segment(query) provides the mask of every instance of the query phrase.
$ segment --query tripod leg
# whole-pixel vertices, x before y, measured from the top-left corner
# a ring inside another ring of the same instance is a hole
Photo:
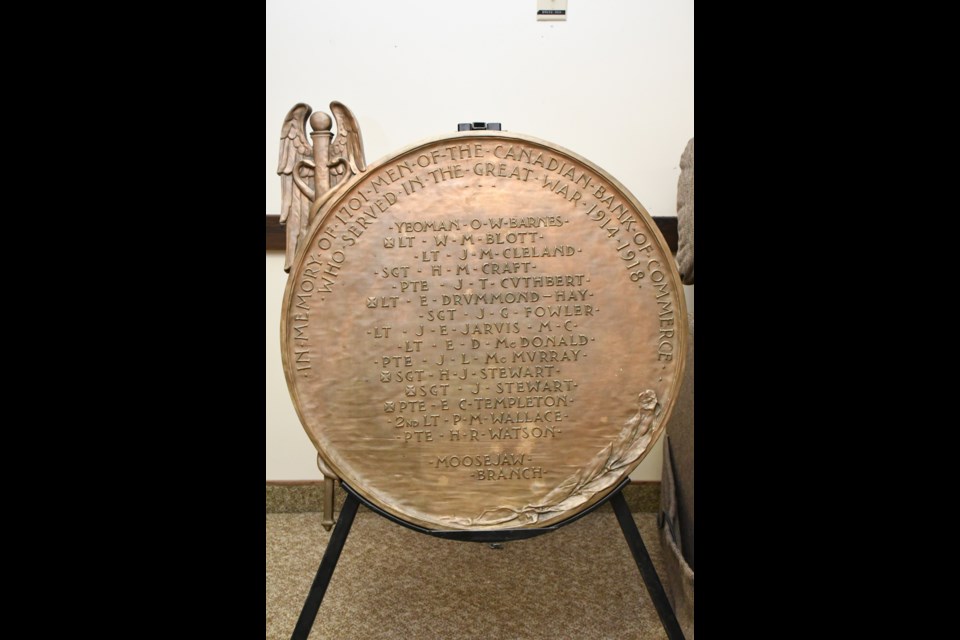
[[[617,491],[612,498],[611,502],[624,535],[636,562],[659,617],[670,640],[684,640],[683,634],[655,569],[646,549],[631,513],[621,491]]]
[[[352,493],[348,493],[339,518],[330,539],[316,575],[290,640],[307,640],[349,532],[358,507],[359,503]]]

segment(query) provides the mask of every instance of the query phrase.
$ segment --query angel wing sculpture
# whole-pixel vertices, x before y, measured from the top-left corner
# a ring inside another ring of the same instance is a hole
[[[330,185],[331,189],[321,196],[318,192],[318,197],[311,207],[309,215],[312,218],[326,202],[338,194],[346,185],[351,177],[364,172],[366,167],[361,135],[359,126],[355,117],[347,107],[338,101],[333,101],[330,106],[337,123],[337,135],[330,147],[329,160],[327,166],[330,170]]]
[[[288,272],[292,265],[298,239],[301,232],[301,224],[307,221],[312,200],[294,182],[294,173],[299,161],[312,158],[313,148],[306,136],[306,122],[312,111],[311,106],[300,102],[289,111],[282,126],[279,162],[277,171],[281,178],[281,208],[279,223],[287,227],[287,238],[284,270]]]
[[[358,123],[350,110],[340,102],[336,101],[329,104],[337,123],[337,136],[331,147],[331,187],[337,185],[344,177],[347,169],[354,175],[364,172],[366,168],[361,134]]]
[[[366,170],[361,134],[356,119],[348,107],[335,100],[330,106],[337,123],[337,135],[331,144],[331,117],[321,111],[311,114],[312,109],[308,104],[298,103],[288,113],[282,126],[278,173],[281,178],[281,204],[280,223],[286,226],[286,252],[284,270],[288,273],[295,258],[300,240],[304,238],[319,209],[339,191],[334,186],[344,187],[351,177]],[[306,125],[308,118],[312,129],[310,136],[312,142],[307,138]]]

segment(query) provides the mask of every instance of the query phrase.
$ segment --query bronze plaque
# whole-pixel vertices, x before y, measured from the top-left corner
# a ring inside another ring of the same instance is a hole
[[[372,503],[403,520],[432,530],[546,527],[578,514],[610,493],[641,461],[665,427],[681,381],[686,332],[684,295],[672,255],[648,213],[620,183],[586,159],[539,139],[497,131],[473,131],[423,142],[358,170],[325,201],[317,200],[285,290],[281,335],[284,367],[292,398],[307,433],[330,469]]]

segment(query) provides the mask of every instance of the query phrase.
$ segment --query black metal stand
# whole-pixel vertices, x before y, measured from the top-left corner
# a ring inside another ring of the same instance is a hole
[[[606,498],[573,517],[547,528],[494,531],[438,531],[422,528],[403,521],[377,507],[359,495],[345,483],[341,482],[347,497],[290,640],[307,640],[309,634],[345,543],[360,503],[382,516],[396,523],[419,532],[441,538],[472,542],[493,543],[526,539],[552,531],[571,523],[592,512],[610,500],[622,530],[669,640],[684,640],[684,637],[622,493],[630,479],[626,479]]]
[[[634,557],[655,608],[667,634],[669,640],[684,640],[683,634],[652,562],[645,547],[638,529],[621,490],[612,494],[611,503],[628,545]]]
[[[318,570],[292,635],[292,640],[307,640],[311,629],[353,522],[359,503],[354,494],[349,492],[336,525],[330,539]]]

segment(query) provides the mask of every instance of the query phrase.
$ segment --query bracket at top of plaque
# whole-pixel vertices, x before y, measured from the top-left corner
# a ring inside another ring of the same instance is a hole
[[[459,123],[457,128],[458,132],[467,131],[490,130],[501,131],[501,123],[489,122],[470,122],[468,123]]]
[[[335,102],[340,145],[323,146],[332,123],[316,114],[312,148],[304,144],[308,105],[296,105],[284,123],[281,158],[287,224],[300,213],[295,250],[289,254],[281,331],[284,370],[296,410],[325,467],[324,476],[342,478],[364,498],[405,522],[432,530],[542,528],[570,519],[608,495],[643,459],[664,429],[680,385],[686,340],[685,305],[679,276],[667,245],[647,212],[629,191],[601,168],[577,154],[537,138],[494,130],[468,130],[423,141],[365,165],[359,127],[347,108]],[[344,169],[338,181],[330,178],[337,167]]]

